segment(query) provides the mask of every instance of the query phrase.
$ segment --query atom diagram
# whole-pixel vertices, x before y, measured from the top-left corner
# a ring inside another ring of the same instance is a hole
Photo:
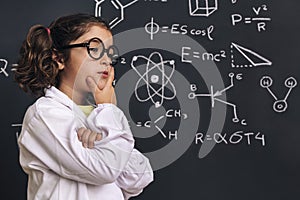
[[[175,68],[175,60],[169,60],[163,61],[162,55],[158,52],[152,52],[148,58],[142,55],[134,56],[132,59],[131,66],[133,70],[137,73],[140,78],[137,82],[135,86],[135,95],[137,99],[141,102],[145,102],[149,100],[154,104],[156,108],[160,107],[165,99],[168,100],[172,100],[176,95],[176,90],[174,85],[170,80],[174,72]],[[146,69],[145,73],[141,74],[137,69],[135,63],[139,60],[145,61]],[[148,96],[145,98],[140,97],[138,93],[138,88],[146,83],[146,87]],[[173,94],[168,96],[165,93],[165,87],[169,85],[171,90]],[[169,75],[166,74],[165,65],[168,64],[172,69]],[[156,90],[150,83],[158,84],[162,86]],[[158,57],[159,62],[156,63],[153,58]],[[154,98],[156,95],[160,100],[155,102]],[[150,72],[157,72],[159,73],[151,75]]]

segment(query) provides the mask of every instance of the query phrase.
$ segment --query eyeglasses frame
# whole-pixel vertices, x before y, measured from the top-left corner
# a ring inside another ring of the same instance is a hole
[[[90,39],[89,38],[88,42],[79,43],[75,44],[71,44],[64,46],[59,49],[63,50],[66,49],[82,47],[86,47],[87,51],[89,55],[92,59],[97,60],[101,59],[104,55],[106,53],[111,60],[112,61],[111,65],[115,65],[118,62],[119,58],[119,53],[118,48],[114,45],[112,45],[107,48],[105,48],[105,46],[103,42],[100,38],[96,37],[94,37]],[[103,47],[103,51],[101,52],[99,57],[97,58],[93,57],[90,52],[92,48],[90,48],[90,43],[94,40],[98,40]],[[109,51],[111,48],[115,48],[113,49],[118,51],[117,52],[118,57],[114,59],[112,57],[109,53]]]

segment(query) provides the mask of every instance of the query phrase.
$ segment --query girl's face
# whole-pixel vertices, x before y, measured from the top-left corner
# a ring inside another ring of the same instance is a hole
[[[98,84],[98,86],[101,90],[105,85],[108,77],[108,73],[110,66],[111,60],[106,53],[98,60],[93,59],[89,54],[86,47],[80,47],[76,48],[71,48],[70,53],[69,62],[65,63],[63,71],[61,72],[59,89],[68,95],[75,103],[80,104],[84,103],[86,95],[91,92],[92,92],[89,87],[86,81],[88,77],[92,77]],[[104,45],[105,49],[109,48],[113,43],[112,35],[111,32],[99,26],[95,25],[91,27],[88,32],[87,32],[76,40],[70,43],[71,44],[85,43],[94,38],[98,38],[102,40]]]

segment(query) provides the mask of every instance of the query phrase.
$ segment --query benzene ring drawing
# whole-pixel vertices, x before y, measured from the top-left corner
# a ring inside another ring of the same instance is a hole
[[[137,73],[140,78],[137,82],[135,86],[135,95],[137,99],[141,102],[146,102],[150,99],[157,109],[159,107],[163,104],[164,100],[172,100],[176,95],[176,90],[174,85],[171,80],[173,74],[175,69],[175,60],[165,60],[164,62],[162,55],[158,52],[152,52],[148,58],[142,55],[134,56],[132,59],[131,66],[133,70]],[[139,60],[145,61],[146,66],[146,70],[142,75],[137,69],[135,63]],[[145,85],[146,84],[147,96],[148,97],[144,98],[139,95],[138,89],[141,85]],[[172,89],[172,94],[168,96],[165,92],[165,86],[170,85]],[[169,75],[166,74],[165,67],[168,64],[172,69]],[[154,88],[151,84],[157,84],[161,86],[159,89]],[[159,97],[160,101],[155,101],[153,97]],[[153,60],[158,60],[158,63]],[[151,72],[154,74],[150,75],[150,73]]]
[[[109,16],[105,16],[106,19],[110,16],[114,19],[108,21],[111,29],[114,28],[114,27],[125,19],[125,8],[126,8],[137,2],[139,0],[133,0],[125,5],[124,5],[118,0],[95,0],[96,4],[95,9],[95,16],[98,17],[103,16],[103,10],[106,10],[109,15]],[[112,11],[117,11],[115,12]]]

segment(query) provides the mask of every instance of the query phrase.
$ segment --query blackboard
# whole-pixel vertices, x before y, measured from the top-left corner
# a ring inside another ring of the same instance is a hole
[[[13,70],[17,61],[19,48],[29,28],[35,24],[49,25],[51,21],[60,16],[80,12],[88,13],[106,18],[111,24],[117,45],[122,55],[120,62],[116,67],[116,87],[118,104],[127,116],[136,140],[136,147],[149,158],[154,169],[155,179],[144,191],[141,195],[132,199],[205,199],[209,200],[226,199],[299,199],[300,161],[299,113],[300,109],[299,76],[299,47],[300,22],[298,24],[300,3],[295,0],[279,1],[255,0],[250,1],[234,0],[109,0],[43,1],[31,0],[27,1],[1,1],[0,12],[1,27],[0,50],[0,79],[2,112],[1,117],[1,157],[1,196],[5,199],[25,199],[27,179],[19,164],[17,138],[27,106],[33,103],[35,99],[21,91],[13,80]]]

